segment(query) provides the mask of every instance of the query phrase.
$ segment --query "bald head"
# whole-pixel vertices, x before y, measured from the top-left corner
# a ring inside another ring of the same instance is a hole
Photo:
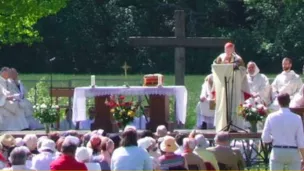
[[[229,145],[230,141],[229,133],[227,132],[220,132],[218,133],[217,133],[214,139],[216,144],[221,145]]]

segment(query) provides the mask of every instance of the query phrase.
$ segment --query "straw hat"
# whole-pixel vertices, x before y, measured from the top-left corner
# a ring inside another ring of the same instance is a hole
[[[178,148],[178,146],[176,142],[174,137],[170,136],[165,136],[163,140],[160,145],[160,149],[164,152],[175,152]]]
[[[15,139],[12,135],[4,134],[0,136],[0,143],[4,146],[8,147],[12,147],[16,145],[16,143]]]
[[[144,137],[146,138],[142,138],[137,141],[139,147],[142,147],[144,149],[148,149],[148,148],[156,143],[154,139],[151,137]]]

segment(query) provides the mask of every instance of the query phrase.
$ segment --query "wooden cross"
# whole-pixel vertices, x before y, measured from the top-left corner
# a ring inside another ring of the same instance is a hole
[[[225,43],[230,40],[226,38],[212,37],[186,37],[185,32],[185,14],[183,10],[176,10],[174,15],[175,21],[175,37],[130,37],[129,40],[131,45],[136,46],[152,46],[169,47],[167,46],[175,47],[175,85],[184,85],[185,69],[185,47],[223,47]]]
[[[124,71],[125,77],[127,77],[127,73],[128,69],[132,68],[126,64],[128,63],[126,61],[122,67],[121,67]]]

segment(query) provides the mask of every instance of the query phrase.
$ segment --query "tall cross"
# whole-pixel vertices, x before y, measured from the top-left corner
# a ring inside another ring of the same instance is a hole
[[[132,68],[126,64],[128,63],[126,61],[123,66],[121,68],[124,70],[125,78],[127,78],[127,73],[128,69]]]
[[[170,47],[175,47],[175,85],[184,85],[185,69],[185,47],[223,47],[224,45],[229,39],[225,38],[213,37],[186,37],[185,32],[185,14],[183,10],[176,10],[174,15],[175,21],[175,37],[130,37],[129,40],[131,45],[136,46],[148,46],[167,47],[172,46]]]

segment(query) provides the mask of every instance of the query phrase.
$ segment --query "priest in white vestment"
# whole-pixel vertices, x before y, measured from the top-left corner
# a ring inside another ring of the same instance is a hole
[[[290,108],[304,108],[304,85],[302,85],[302,86],[298,93],[296,93],[296,94],[293,98],[290,103]]]
[[[250,61],[247,65],[247,80],[249,85],[250,91],[252,95],[252,98],[260,98],[262,102],[265,106],[268,106],[270,104],[271,100],[271,87],[269,83],[269,81],[266,75],[260,73],[260,71],[258,67],[255,62]]]
[[[229,121],[231,121],[232,125],[229,130],[232,131],[238,131],[238,129],[245,129],[245,122],[243,118],[237,114],[238,106],[246,100],[251,96],[246,76],[246,68],[244,67],[244,63],[241,57],[235,53],[234,44],[230,43],[226,43],[225,48],[225,53],[223,53],[217,58],[212,66],[214,83],[215,85],[216,103],[215,116],[215,120],[216,132],[222,131],[227,126]],[[227,99],[225,92],[225,84],[224,77],[226,76],[228,84],[227,85]],[[229,67],[233,64],[233,68]],[[218,65],[220,64],[227,64],[225,65]],[[228,118],[226,117],[228,113]],[[229,68],[229,71],[226,69]]]
[[[281,74],[277,75],[275,79],[271,85],[272,87],[272,98],[273,102],[270,108],[273,111],[279,110],[279,105],[276,98],[279,94],[284,93],[286,93],[290,95],[291,101],[297,92],[299,92],[299,91],[302,86],[302,81],[301,77],[292,70],[291,71],[292,65],[292,60],[289,58],[284,58],[282,62],[282,65],[283,71]]]
[[[207,129],[211,129],[214,128],[214,118],[215,110],[214,106],[215,102],[215,88],[213,82],[213,78],[212,74],[211,74],[206,77],[204,82],[202,86],[200,97],[200,101],[198,103],[196,107],[197,119],[197,125],[196,123],[197,128]]]
[[[6,67],[1,68],[0,85],[0,130],[3,131],[18,131],[26,129],[30,128],[29,127],[29,125],[25,117],[25,113],[19,102],[19,96],[10,92],[8,89],[9,89],[9,84],[8,79],[10,75],[10,69]]]
[[[21,108],[24,110],[26,119],[29,124],[29,129],[33,130],[38,129],[42,129],[44,128],[42,124],[41,124],[34,118],[33,113],[34,113],[33,104],[25,97],[27,92],[22,82],[18,78],[18,73],[16,69],[15,68],[11,68],[10,73],[10,78],[8,79],[9,85],[9,90],[10,92],[15,94],[16,96],[14,97],[18,98],[19,103]]]

